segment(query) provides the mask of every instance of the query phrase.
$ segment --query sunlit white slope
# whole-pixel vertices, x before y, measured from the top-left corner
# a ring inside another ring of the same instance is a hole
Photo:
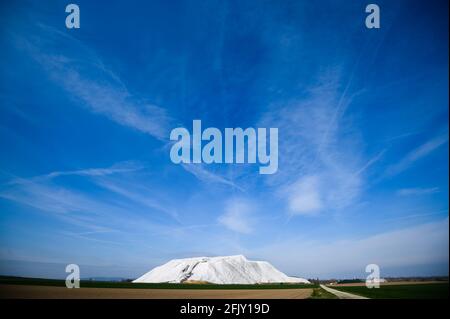
[[[236,256],[212,257],[200,257],[180,259],[175,259],[153,269],[132,282],[139,283],[159,283],[163,282],[174,283],[179,283],[193,281],[197,281],[221,284],[247,284],[270,283],[311,283],[307,280],[302,278],[290,277],[281,272],[275,268],[269,263],[264,261],[250,261],[240,254]]]

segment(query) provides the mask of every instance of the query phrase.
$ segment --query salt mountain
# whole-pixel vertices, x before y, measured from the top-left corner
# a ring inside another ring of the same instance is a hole
[[[165,282],[172,283],[195,282],[205,282],[219,284],[247,284],[270,283],[311,283],[307,280],[302,278],[290,277],[279,271],[269,263],[264,261],[250,261],[240,254],[236,256],[212,257],[200,257],[180,259],[175,259],[155,268],[132,282],[137,283],[158,283]]]

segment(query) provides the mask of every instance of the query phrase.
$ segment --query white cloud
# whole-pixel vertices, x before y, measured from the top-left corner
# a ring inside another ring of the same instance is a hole
[[[319,178],[316,176],[308,176],[301,179],[289,187],[288,193],[289,192],[291,193],[288,195],[289,203],[289,207],[290,211],[294,214],[312,214],[316,213],[322,209],[323,204],[320,198],[319,189]]]
[[[252,223],[253,205],[248,201],[241,199],[232,199],[226,203],[225,207],[224,214],[219,217],[218,221],[223,225],[229,229],[236,232],[241,233],[247,234],[253,232]]]

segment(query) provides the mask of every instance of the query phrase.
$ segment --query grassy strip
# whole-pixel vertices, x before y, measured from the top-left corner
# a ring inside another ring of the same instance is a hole
[[[449,299],[449,284],[447,283],[418,284],[416,285],[412,284],[406,285],[381,285],[380,288],[374,288],[370,289],[364,286],[347,286],[345,287],[333,286],[334,289],[355,294],[374,299]]]
[[[339,298],[335,295],[325,290],[320,287],[313,289],[313,292],[309,298],[310,299],[336,299]]]
[[[120,282],[114,282],[92,281],[81,280],[80,285],[83,288],[117,288],[152,289],[294,289],[315,288],[319,286],[312,284],[187,284],[165,283],[142,283]],[[23,285],[55,286],[65,287],[65,280],[44,279],[34,278],[10,277],[6,277],[0,276],[0,284]]]

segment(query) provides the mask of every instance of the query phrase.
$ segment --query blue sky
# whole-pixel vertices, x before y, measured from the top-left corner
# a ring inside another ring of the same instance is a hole
[[[365,28],[365,1],[125,1],[97,2],[80,0],[81,29],[65,28],[65,1],[23,1],[1,5],[0,116],[0,269],[2,273],[52,277],[64,277],[64,264],[79,263],[82,276],[113,276],[134,277],[172,258],[242,254],[251,259],[267,260],[289,275],[325,278],[363,276],[366,264],[378,263],[382,276],[448,275],[448,66],[448,3],[444,1],[376,1],[381,9],[381,29]],[[171,129],[182,126],[192,130],[192,120],[201,119],[203,127],[277,127],[279,131],[279,170],[273,175],[258,175],[258,164],[205,164],[175,165],[169,159]]]

